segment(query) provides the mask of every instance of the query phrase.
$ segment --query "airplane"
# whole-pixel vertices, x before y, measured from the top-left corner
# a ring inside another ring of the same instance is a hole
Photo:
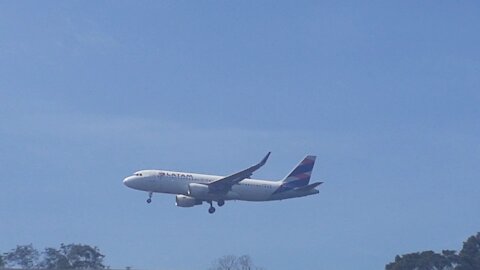
[[[193,173],[169,171],[163,170],[144,170],[138,171],[123,180],[123,184],[130,188],[148,192],[148,196],[147,203],[151,203],[153,193],[164,193],[176,195],[176,206],[181,207],[192,207],[206,202],[210,205],[208,212],[212,215],[216,210],[212,202],[216,202],[219,207],[223,206],[227,200],[257,201],[270,201],[287,199],[312,195],[320,192],[315,188],[324,182],[317,182],[309,184],[316,157],[312,155],[307,156],[284,178],[278,181],[251,179],[252,174],[265,164],[270,155],[270,151],[268,154],[258,163],[241,171],[225,176],[209,175]]]

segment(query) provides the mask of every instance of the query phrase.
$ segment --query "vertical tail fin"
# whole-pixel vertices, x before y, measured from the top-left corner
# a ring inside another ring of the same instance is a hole
[[[299,187],[303,186],[308,185],[315,162],[316,156],[309,155],[304,158],[282,181],[282,182],[287,183],[288,183],[288,186],[293,187]]]

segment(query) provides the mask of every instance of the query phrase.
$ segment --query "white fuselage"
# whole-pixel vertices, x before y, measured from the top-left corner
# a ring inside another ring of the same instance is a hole
[[[126,186],[135,189],[150,192],[189,195],[189,185],[193,183],[200,184],[208,184],[219,179],[223,178],[223,176],[210,175],[160,170],[144,170],[138,172],[133,175],[128,177],[123,181]],[[228,200],[261,201],[278,200],[305,196],[319,193],[316,189],[298,191],[292,190],[285,192],[274,194],[277,189],[279,189],[282,183],[279,181],[275,181],[252,179],[247,178],[233,185],[227,193],[221,194],[206,194],[201,197],[196,198],[207,201]]]

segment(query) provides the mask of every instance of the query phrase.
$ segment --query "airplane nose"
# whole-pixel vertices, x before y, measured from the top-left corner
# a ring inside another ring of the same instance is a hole
[[[130,177],[126,177],[123,181],[123,184],[127,186],[128,187],[130,187],[132,182],[133,177],[132,176],[128,176]]]

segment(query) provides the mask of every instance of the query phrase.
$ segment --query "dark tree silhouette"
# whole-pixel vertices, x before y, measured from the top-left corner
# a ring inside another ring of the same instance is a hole
[[[13,267],[18,267],[28,269],[36,268],[39,258],[39,252],[34,248],[32,244],[28,245],[19,245],[14,249],[6,253],[4,259],[7,265]]]
[[[54,270],[85,269],[104,269],[103,261],[104,255],[100,253],[99,248],[80,244],[71,244],[67,245],[61,244],[60,249],[50,248],[46,248],[40,258],[40,253],[31,245],[20,245],[11,251],[4,254],[4,257],[0,257],[0,268],[4,266],[16,267],[24,269],[43,269]]]
[[[425,251],[420,253],[412,253],[401,256],[396,256],[395,262],[391,263],[386,266],[386,270],[449,270],[453,270],[455,266],[455,262],[453,259],[452,261],[443,255],[436,253],[432,251]],[[450,254],[453,251],[444,251]]]
[[[67,245],[61,244],[60,249],[46,248],[44,252],[44,259],[41,264],[40,264],[42,268],[47,269],[101,269],[105,268],[103,261],[104,255],[100,253],[99,249],[96,247],[92,247],[88,245],[76,244],[71,244]]]
[[[238,265],[240,270],[251,270],[254,265],[253,264],[251,257],[248,255],[242,255],[244,256],[240,256],[237,260]]]
[[[407,254],[400,256],[397,255],[394,262],[387,264],[385,268],[387,270],[480,270],[480,233],[477,233],[475,236],[471,236],[464,242],[462,250],[457,254],[457,252],[452,250],[445,250],[440,254],[431,251],[427,251]]]
[[[248,255],[243,255],[239,257],[238,257],[234,255],[225,255],[215,260],[210,270],[257,270],[262,268],[260,268],[255,266],[250,256]]]
[[[70,263],[67,258],[61,251],[54,248],[46,248],[43,253],[44,257],[43,261],[40,264],[40,268],[45,269],[70,269],[71,267]]]
[[[464,241],[463,247],[459,254],[459,266],[454,270],[476,270],[480,269],[480,232],[473,236],[469,237],[465,243]]]

